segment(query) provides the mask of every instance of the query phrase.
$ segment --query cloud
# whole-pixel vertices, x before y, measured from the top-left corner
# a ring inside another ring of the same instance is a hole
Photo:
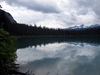
[[[59,13],[59,11],[60,13],[59,8],[57,8],[57,3],[56,5],[55,1],[47,0],[49,1],[41,0],[5,0],[7,3],[13,6],[22,6],[27,8],[28,9],[29,9],[42,12],[45,13]]]
[[[44,25],[48,27],[56,28],[60,27],[58,28],[64,28],[76,25],[79,25],[84,24],[88,26],[94,24],[98,24],[96,23],[100,24],[100,9],[97,8],[100,7],[100,3],[99,0],[91,0],[93,1],[89,0],[0,0],[2,2],[1,4],[3,8],[4,9],[9,12],[14,16],[15,20],[16,20],[21,23],[33,24],[35,23],[39,25],[37,26],[42,25],[42,26]],[[5,2],[5,5],[4,3]]]
[[[79,1],[81,0],[76,0],[76,2],[77,2],[80,7],[81,5],[81,8],[91,9],[93,11],[97,14],[98,12],[96,11],[100,11],[100,9],[97,8],[100,6],[100,1],[98,0],[91,0],[93,1],[90,0],[86,1],[88,0],[83,0]]]

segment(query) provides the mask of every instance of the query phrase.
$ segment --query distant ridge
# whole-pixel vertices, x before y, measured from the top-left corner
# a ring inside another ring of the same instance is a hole
[[[100,24],[96,24],[88,26],[84,26],[83,24],[79,26],[76,25],[72,27],[65,28],[65,30],[81,30],[93,28],[98,28],[99,27],[100,29]]]

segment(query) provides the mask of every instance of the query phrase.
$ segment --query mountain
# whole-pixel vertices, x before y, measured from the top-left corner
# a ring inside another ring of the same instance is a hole
[[[100,28],[100,25],[98,24],[91,25],[89,26],[84,26],[83,24],[79,26],[76,25],[72,27],[67,28],[64,30],[81,30],[93,28]]]
[[[8,24],[6,23],[12,24],[13,23],[17,23],[14,19],[11,14],[5,11],[0,9],[0,25],[4,23]]]
[[[87,28],[95,28],[100,27],[100,25],[99,24],[95,24],[95,25],[88,26]]]
[[[100,25],[98,24],[92,25],[87,27],[82,24],[83,25],[77,26],[78,25],[64,29],[55,29],[44,27],[39,26],[41,27],[37,27],[35,24],[34,26],[30,25],[17,23],[14,19],[10,13],[6,12],[5,11],[0,9],[0,28],[2,28],[6,31],[9,32],[10,35],[23,36],[49,36],[47,35],[52,36],[52,35],[55,36],[59,36],[60,35],[67,36],[71,35],[72,36],[81,36],[86,35],[84,36],[88,35],[87,36],[93,35],[92,36],[98,35],[96,36],[100,35]]]

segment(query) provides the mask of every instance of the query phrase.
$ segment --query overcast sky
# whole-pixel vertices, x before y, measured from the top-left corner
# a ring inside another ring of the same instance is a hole
[[[94,24],[100,24],[100,0],[0,0],[0,6],[1,4],[3,8],[2,9],[6,11],[11,13],[15,20],[19,23],[23,23],[31,25],[34,25],[35,22],[38,26],[44,26],[52,28],[66,28],[71,26],[84,24],[84,25],[88,26]]]

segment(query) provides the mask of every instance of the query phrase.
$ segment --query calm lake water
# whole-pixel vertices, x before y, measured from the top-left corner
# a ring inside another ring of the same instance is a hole
[[[100,75],[100,43],[99,38],[69,38],[61,37],[63,38],[49,37],[41,38],[37,37],[39,38],[24,38],[18,39],[18,47],[17,52],[16,52],[18,57],[16,63],[20,64],[20,71],[25,72],[29,71],[28,70],[36,75]]]

